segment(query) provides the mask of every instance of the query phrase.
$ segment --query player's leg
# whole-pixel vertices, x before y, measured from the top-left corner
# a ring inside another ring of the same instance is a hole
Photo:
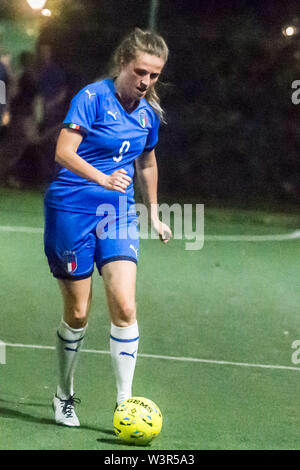
[[[64,304],[64,320],[72,329],[79,329],[83,328],[87,325],[92,295],[92,278],[91,276],[85,279],[77,280],[59,279],[58,282],[62,293]]]
[[[82,346],[87,326],[89,312],[92,294],[92,283],[91,278],[76,281],[66,280],[59,280],[59,283],[63,298],[64,304],[64,316],[60,323],[57,333],[57,351],[59,363],[59,382],[57,391],[57,395],[64,399],[68,398],[74,394],[73,383],[73,378],[79,355],[80,350]]]
[[[63,298],[64,304],[64,315],[60,323],[57,333],[56,349],[58,361],[59,375],[57,391],[53,401],[53,406],[55,413],[55,419],[57,423],[69,426],[79,426],[80,424],[75,412],[74,407],[75,402],[73,385],[74,375],[86,330],[92,294],[92,284],[91,277],[80,280],[65,280],[60,279],[59,283]]]
[[[74,375],[78,361],[80,350],[82,346],[87,326],[89,312],[92,294],[92,284],[91,277],[77,281],[69,280],[59,280],[64,303],[64,316],[60,323],[57,333],[57,338],[56,347],[59,370],[59,377],[56,395],[53,402],[55,411],[56,422],[71,426],[79,426],[79,421],[74,410],[74,390],[73,385]]]
[[[136,264],[131,261],[120,260],[107,263],[102,267],[101,272],[105,285],[107,300],[111,318],[110,348],[113,367],[116,379],[117,391],[117,404],[132,396],[132,385],[138,350],[139,335],[138,326],[136,318],[135,292],[136,282]]]
[[[95,217],[58,210],[50,207],[45,204],[45,232],[44,236],[45,250],[51,271],[59,281],[64,303],[64,314],[57,331],[57,352],[59,367],[59,380],[54,405],[57,422],[61,422],[63,417],[58,418],[57,413],[61,410],[66,420],[65,425],[79,425],[77,418],[72,419],[73,402],[73,378],[80,349],[82,345],[87,323],[87,319],[91,298],[91,278],[94,267],[94,260],[95,238],[93,231],[95,223]]]

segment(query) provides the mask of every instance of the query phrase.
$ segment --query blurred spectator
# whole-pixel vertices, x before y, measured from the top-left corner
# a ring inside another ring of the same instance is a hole
[[[63,69],[54,61],[50,45],[39,45],[38,57],[39,55],[38,64],[37,90],[41,100],[41,110],[42,114],[41,118],[40,129],[42,131],[50,127],[61,119],[62,109],[65,110],[65,103],[67,92],[66,74]]]
[[[18,125],[22,127],[23,134],[27,137],[28,140],[34,140],[36,136],[36,125],[34,115],[34,102],[37,92],[35,69],[35,57],[31,52],[23,51],[19,57],[19,63],[22,69],[22,72],[18,81],[16,94],[11,103],[11,110],[12,118]]]
[[[6,50],[2,49],[0,52],[0,78],[1,82],[3,82],[6,87],[1,89],[5,92],[5,96],[2,96],[0,102],[0,139],[4,134],[10,121],[9,99],[12,85],[13,84],[11,79],[12,75],[11,70],[11,63],[10,65],[11,58],[10,54]]]
[[[55,160],[55,147],[60,128],[65,115],[68,102],[66,80],[64,70],[53,61],[50,46],[40,46],[36,60],[31,53],[23,53],[20,58],[23,72],[19,80],[17,96],[13,102],[12,111],[12,124],[10,128],[8,143],[10,164],[6,179],[10,186],[21,188],[26,187],[41,187],[51,181],[55,174],[56,167]],[[20,133],[17,128],[21,128]]]
[[[15,179],[15,169],[27,145],[37,139],[37,124],[34,115],[34,101],[36,94],[35,61],[34,55],[29,52],[22,52],[19,57],[19,64],[22,69],[21,75],[17,81],[15,96],[11,99],[10,108],[10,121],[2,148],[2,158],[5,159],[6,174],[9,184],[13,186],[19,186]]]

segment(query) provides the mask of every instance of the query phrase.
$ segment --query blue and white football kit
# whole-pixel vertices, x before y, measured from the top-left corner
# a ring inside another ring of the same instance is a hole
[[[129,260],[137,263],[139,242],[137,217],[134,207],[134,192],[133,181],[129,184],[125,193],[109,190],[76,174],[65,168],[61,168],[55,180],[48,189],[45,196],[45,250],[52,273],[57,278],[78,280],[91,276],[95,262],[100,274],[102,265],[115,260]],[[110,174],[119,169],[124,169],[133,180],[134,170],[134,160],[144,152],[150,152],[156,145],[158,138],[159,118],[145,99],[141,99],[137,108],[128,114],[117,98],[113,80],[107,79],[86,86],[74,97],[62,127],[72,129],[82,135],[83,139],[77,150],[78,155],[105,174]]]

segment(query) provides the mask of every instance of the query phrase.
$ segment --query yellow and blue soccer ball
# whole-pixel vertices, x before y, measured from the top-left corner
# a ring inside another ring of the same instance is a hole
[[[162,426],[162,413],[156,404],[152,401],[143,397],[131,397],[118,405],[114,413],[113,423],[115,434],[123,441],[128,444],[141,445],[148,445],[160,433]]]

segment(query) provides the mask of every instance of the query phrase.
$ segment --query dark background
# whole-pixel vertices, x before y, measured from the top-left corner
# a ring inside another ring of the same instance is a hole
[[[298,36],[287,38],[282,33],[283,27],[299,20],[300,6],[298,1],[160,0],[157,17],[157,31],[163,35],[170,49],[170,58],[163,74],[161,90],[162,105],[166,110],[168,124],[161,127],[160,140],[157,152],[160,174],[159,193],[226,201],[270,201],[275,204],[285,202],[297,205],[300,201],[300,138],[299,129],[300,107],[291,103],[292,81],[300,79],[300,44]],[[74,94],[84,85],[105,75],[112,52],[123,36],[135,26],[147,29],[151,0],[66,0],[61,3],[59,16],[44,21],[38,41],[52,45],[56,59],[67,70],[69,84]],[[19,14],[4,0],[0,13],[10,16]],[[49,0],[47,6],[56,5],[58,0]]]

